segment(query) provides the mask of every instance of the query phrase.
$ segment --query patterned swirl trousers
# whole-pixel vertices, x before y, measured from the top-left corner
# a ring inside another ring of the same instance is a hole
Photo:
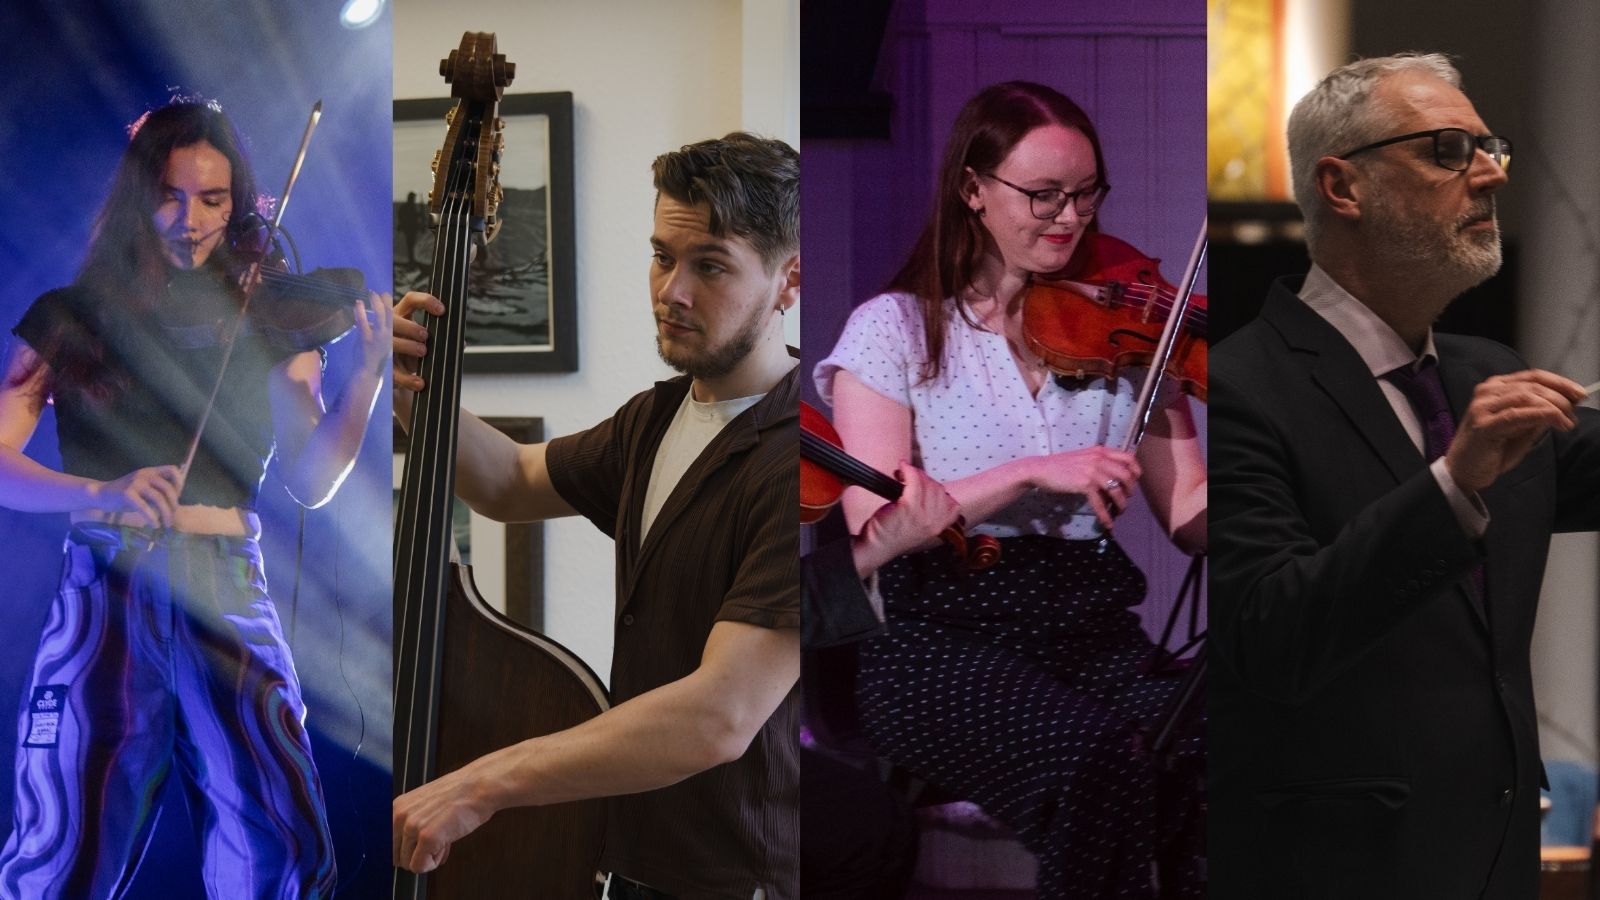
[[[113,899],[126,893],[149,841],[164,783],[175,767],[202,842],[204,882],[212,898],[313,898],[331,895],[336,875],[322,789],[312,758],[299,682],[266,583],[256,541],[81,524],[67,537],[62,580],[45,625],[18,721],[13,830],[0,856],[0,897]]]

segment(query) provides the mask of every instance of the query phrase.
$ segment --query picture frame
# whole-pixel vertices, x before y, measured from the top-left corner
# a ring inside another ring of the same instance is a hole
[[[543,536],[541,523],[499,523],[473,512],[458,497],[454,502],[453,525],[463,564],[472,566],[472,581],[484,599],[521,625],[542,633],[544,625],[544,597]],[[542,419],[522,417],[485,417],[483,421],[519,443],[529,444],[544,441]],[[408,437],[396,422],[393,431],[393,483],[395,503],[399,498],[400,481],[404,470],[404,458],[409,446]]]
[[[501,162],[500,183],[506,194],[500,208],[500,230],[494,242],[479,248],[471,267],[464,371],[471,373],[535,373],[575,371],[579,368],[575,263],[573,105],[570,91],[505,95],[497,110],[504,123],[505,149]],[[444,116],[455,103],[453,99],[394,100],[394,294],[398,297],[411,290],[427,290],[432,271],[433,233],[428,227],[427,197],[431,182],[429,164],[444,141]]]

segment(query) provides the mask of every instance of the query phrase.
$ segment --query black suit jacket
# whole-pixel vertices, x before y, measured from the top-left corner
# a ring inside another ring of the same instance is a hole
[[[1211,634],[1214,665],[1209,691],[1211,800],[1210,896],[1216,899],[1536,898],[1540,765],[1529,656],[1536,604],[1552,532],[1600,528],[1600,415],[1582,409],[1580,429],[1545,437],[1522,463],[1481,494],[1492,519],[1481,542],[1466,538],[1432,475],[1355,349],[1280,281],[1258,319],[1216,348],[1210,383]],[[1479,381],[1527,367],[1511,350],[1487,340],[1436,335],[1441,377],[1458,418]],[[1485,565],[1487,598],[1479,598],[1470,573],[1479,562]]]

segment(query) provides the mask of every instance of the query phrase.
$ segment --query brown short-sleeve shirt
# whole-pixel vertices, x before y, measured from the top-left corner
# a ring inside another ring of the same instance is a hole
[[[563,498],[616,542],[615,647],[610,686],[614,701],[620,703],[694,672],[714,623],[727,620],[771,628],[799,628],[798,495],[798,368],[714,438],[674,488],[641,546],[639,535],[641,512],[657,447],[690,386],[687,376],[662,383],[630,400],[609,419],[584,432],[552,440],[546,455],[552,481]],[[799,831],[798,690],[792,690],[740,758],[656,791],[611,798],[602,867],[683,898],[750,898],[759,886],[771,900],[798,898]]]

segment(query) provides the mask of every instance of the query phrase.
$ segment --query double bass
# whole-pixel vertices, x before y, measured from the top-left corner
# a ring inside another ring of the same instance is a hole
[[[428,387],[415,398],[394,541],[395,790],[401,794],[494,750],[577,725],[609,708],[605,687],[580,659],[547,637],[524,628],[493,609],[475,590],[468,568],[450,563],[451,521],[471,245],[495,236],[502,193],[497,178],[504,139],[496,107],[515,70],[497,51],[493,34],[468,32],[440,67],[457,103],[447,116],[448,134],[437,158],[429,208],[436,235],[430,292],[454,312],[428,320],[430,349],[422,364]],[[395,869],[392,896],[406,900],[496,897],[591,898],[605,820],[601,800],[501,811],[472,834],[453,844],[446,864],[424,876]]]

